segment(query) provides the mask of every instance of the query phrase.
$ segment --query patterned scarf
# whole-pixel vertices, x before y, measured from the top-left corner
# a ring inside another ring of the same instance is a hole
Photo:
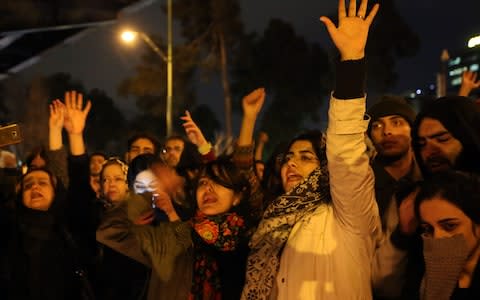
[[[192,221],[192,225],[194,229],[194,265],[193,284],[191,292],[189,296],[189,300],[218,300],[222,298],[221,291],[221,285],[219,275],[219,267],[215,253],[218,251],[235,251],[240,242],[244,241],[247,230],[244,218],[234,212],[213,216],[207,216],[198,211]]]
[[[283,248],[288,239],[290,232],[296,223],[305,216],[311,213],[323,203],[330,203],[331,201],[327,163],[326,158],[320,157],[320,166],[311,173],[308,178],[301,183],[288,193],[277,198],[268,206],[258,227],[250,242],[251,249],[247,264],[246,282],[242,294],[242,299],[268,299],[273,287],[280,263],[280,259]]]

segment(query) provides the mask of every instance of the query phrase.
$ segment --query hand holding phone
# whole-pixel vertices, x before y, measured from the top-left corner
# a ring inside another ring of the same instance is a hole
[[[23,141],[22,136],[20,128],[18,124],[13,124],[9,125],[0,127],[0,147],[16,144],[17,144]]]

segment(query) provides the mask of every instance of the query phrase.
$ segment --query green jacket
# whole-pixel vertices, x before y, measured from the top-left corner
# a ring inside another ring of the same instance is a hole
[[[107,210],[96,233],[97,241],[123,254],[152,268],[149,285],[148,294],[148,300],[173,299],[187,299],[191,288],[193,260],[193,243],[191,237],[191,226],[186,222],[163,222],[155,226],[145,225],[141,226],[135,225],[131,222],[149,207],[150,203],[144,197],[137,195],[131,195],[128,199]]]

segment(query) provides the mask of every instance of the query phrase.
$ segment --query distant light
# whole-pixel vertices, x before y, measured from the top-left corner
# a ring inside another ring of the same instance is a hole
[[[449,72],[449,76],[451,76],[451,77],[460,75],[464,73],[464,71],[468,70],[468,68],[464,66],[463,67],[459,67],[454,69]]]
[[[479,45],[480,45],[480,35],[476,36],[475,36],[469,39],[468,43],[468,47],[470,48],[473,48]]]
[[[459,57],[455,57],[457,58],[451,59],[449,60],[448,64],[449,66],[453,66],[457,65],[461,63],[461,58]]]
[[[452,80],[451,81],[451,85],[453,86],[457,86],[461,85],[462,79],[461,77],[457,77]]]
[[[121,39],[125,42],[129,43],[135,40],[137,35],[137,32],[131,31],[125,31],[121,33]]]
[[[434,90],[435,89],[435,85],[434,84],[430,84],[429,87],[430,90]]]
[[[422,91],[421,89],[417,89],[416,92],[417,95],[419,95],[423,92]]]
[[[415,98],[416,94],[415,96],[415,93],[411,93],[410,96],[410,98]]]

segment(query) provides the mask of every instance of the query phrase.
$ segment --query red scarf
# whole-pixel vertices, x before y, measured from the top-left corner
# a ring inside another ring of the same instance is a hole
[[[215,254],[218,251],[235,251],[239,242],[243,239],[246,233],[245,219],[236,213],[229,213],[213,216],[208,216],[198,211],[192,221],[192,225],[194,229],[194,255],[193,282],[192,289],[189,296],[189,300],[219,300],[222,298],[221,291],[221,284],[219,276],[219,268]]]

